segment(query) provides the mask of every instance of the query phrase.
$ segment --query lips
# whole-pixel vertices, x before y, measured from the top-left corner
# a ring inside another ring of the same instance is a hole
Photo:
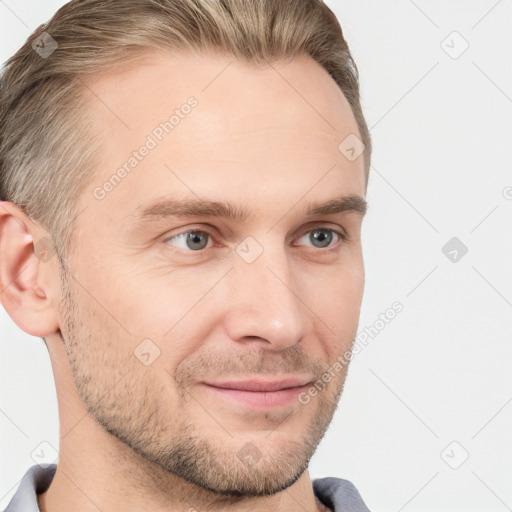
[[[312,382],[312,377],[308,376],[302,377],[292,377],[282,378],[278,380],[249,379],[240,381],[203,382],[210,386],[223,389],[227,389],[243,391],[262,392],[268,392],[300,387],[304,386]]]

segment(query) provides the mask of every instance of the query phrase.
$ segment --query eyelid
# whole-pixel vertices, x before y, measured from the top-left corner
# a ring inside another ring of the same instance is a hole
[[[217,236],[213,227],[207,226],[209,227],[189,227],[175,233],[167,233],[160,237],[162,244],[167,247],[171,247],[173,251],[177,252],[179,254],[203,254],[207,251],[215,246],[215,239]],[[183,235],[195,232],[204,233],[208,235],[213,242],[212,247],[206,248],[198,251],[186,250],[175,247],[166,243],[171,239]]]
[[[326,231],[330,231],[336,234],[340,239],[340,240],[334,243],[326,248],[315,248],[308,245],[308,250],[316,253],[321,255],[322,254],[326,255],[327,254],[334,253],[341,250],[340,246],[344,244],[350,240],[344,229],[337,225],[336,228],[331,227],[325,223],[320,222],[313,225],[310,225],[300,232],[301,234],[289,240],[292,241],[296,238],[299,239],[305,235],[310,232],[323,229]]]
[[[331,224],[328,222],[316,221],[306,225],[299,233],[301,233],[300,236],[313,230],[323,228],[327,230],[335,232],[340,235],[343,240],[348,240],[348,235],[344,229],[344,228],[339,225],[335,224]],[[289,240],[292,241],[298,235],[295,235]]]

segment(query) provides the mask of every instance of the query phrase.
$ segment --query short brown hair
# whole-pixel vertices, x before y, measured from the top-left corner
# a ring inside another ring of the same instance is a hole
[[[60,256],[67,254],[70,247],[77,199],[92,178],[97,162],[97,149],[87,131],[87,112],[83,104],[84,77],[113,68],[152,50],[215,51],[255,65],[278,59],[290,59],[299,54],[306,54],[315,60],[333,77],[351,106],[365,148],[364,155],[366,184],[368,180],[372,141],[360,105],[358,72],[335,14],[320,0],[73,0],[58,10],[51,20],[37,29],[15,55],[6,62],[0,81],[0,198],[18,204],[32,220],[37,221],[49,232]],[[58,47],[49,55],[36,51],[41,42]]]

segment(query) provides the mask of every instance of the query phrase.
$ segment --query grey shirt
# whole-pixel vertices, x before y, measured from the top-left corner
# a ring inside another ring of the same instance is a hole
[[[336,512],[370,512],[363,501],[355,486],[349,481],[334,477],[327,477],[313,480],[312,481],[314,493],[322,503]],[[24,475],[16,492],[4,512],[40,512],[36,495],[46,491],[50,484],[57,468],[57,464],[51,464],[47,467],[33,465]]]

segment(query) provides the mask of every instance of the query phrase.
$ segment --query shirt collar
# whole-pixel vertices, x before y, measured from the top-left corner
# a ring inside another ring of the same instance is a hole
[[[55,474],[57,467],[56,463],[47,465],[34,465],[26,472],[21,481],[16,492],[12,498],[4,512],[40,512],[37,500],[37,495],[47,490]]]

